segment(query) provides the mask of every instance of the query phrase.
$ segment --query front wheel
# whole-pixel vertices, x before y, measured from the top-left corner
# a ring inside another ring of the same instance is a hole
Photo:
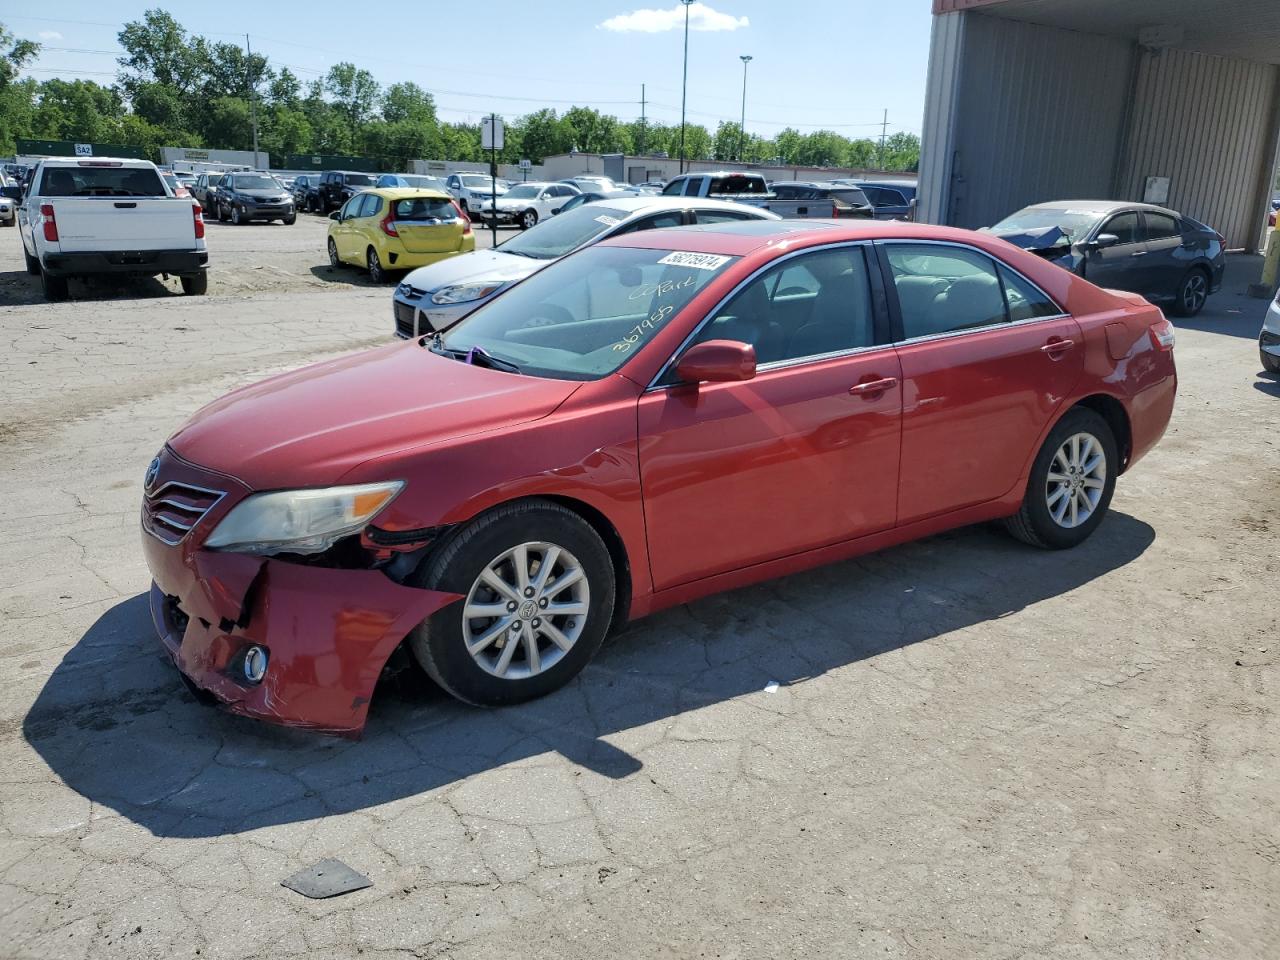
[[[538,213],[531,209],[524,212],[521,216],[520,221],[520,225],[523,230],[529,230],[538,223]]]
[[[1280,359],[1270,354],[1260,347],[1259,350],[1261,364],[1266,372],[1273,374],[1280,374]]]
[[[296,222],[296,213],[282,219],[282,223],[287,226],[292,225]]]
[[[367,251],[367,265],[370,281],[376,284],[383,284],[387,279],[387,275],[375,248],[369,247]]]
[[[1063,549],[1076,546],[1090,536],[1103,519],[1112,498],[1119,464],[1116,440],[1108,423],[1101,415],[1087,408],[1077,407],[1069,411],[1050,432],[1033,464],[1024,500],[1018,513],[1006,521],[1007,528],[1017,538],[1031,545],[1049,549]]]
[[[410,634],[410,646],[418,662],[439,685],[458,699],[477,705],[494,706],[520,702],[549,693],[567,683],[583,669],[601,646],[613,615],[615,596],[614,571],[608,550],[596,531],[577,513],[550,501],[530,500],[502,506],[474,520],[450,540],[415,578],[420,586],[458,593],[465,598],[436,613]]]
[[[335,268],[341,267],[342,265],[335,242],[333,238],[328,238],[327,245],[328,254],[331,266]]]
[[[232,207],[231,212],[231,222],[235,225],[241,225],[245,222],[239,207]]]
[[[1189,271],[1180,283],[1172,310],[1175,315],[1183,317],[1192,317],[1199,313],[1204,306],[1208,295],[1209,281],[1207,276],[1203,270],[1196,268]]]

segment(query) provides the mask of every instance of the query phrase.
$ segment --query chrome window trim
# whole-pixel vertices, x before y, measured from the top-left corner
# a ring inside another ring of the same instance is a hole
[[[845,241],[794,250],[763,265],[741,281],[727,294],[711,308],[700,322],[671,354],[645,389],[645,393],[657,390],[664,390],[681,384],[659,384],[660,381],[706,325],[715,317],[718,312],[746,286],[777,265],[806,254],[852,247],[863,248],[868,274],[872,270],[871,257],[864,251],[874,241],[868,240]],[[772,370],[893,346],[890,342],[854,348],[848,350],[775,361],[757,367],[757,372]],[[868,289],[874,300],[874,295],[868,275]]]
[[[892,245],[903,246],[930,245],[954,247],[974,253],[1009,271],[1022,280],[1058,309],[1059,313],[1013,321],[1005,321],[893,341],[895,346],[899,346],[944,339],[949,339],[974,333],[990,331],[1067,318],[1071,316],[1060,304],[1033,280],[1005,261],[977,247],[956,241],[929,239],[891,239],[876,241],[884,248]],[[886,265],[891,275],[893,269],[886,256]],[[901,320],[901,306],[899,300],[899,316]],[[897,294],[895,277],[895,299]]]

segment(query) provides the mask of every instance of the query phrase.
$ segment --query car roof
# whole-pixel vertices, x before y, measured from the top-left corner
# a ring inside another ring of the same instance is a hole
[[[1145,210],[1173,216],[1180,216],[1177,212],[1165,207],[1140,202],[1116,200],[1061,200],[1059,201],[1049,201],[1031,205],[1023,209],[1052,210],[1061,210],[1101,215],[1122,210]]]
[[[800,248],[824,242],[863,241],[875,239],[948,240],[976,247],[975,233],[963,229],[903,221],[863,220],[778,220],[742,221],[640,231],[611,238],[603,242],[615,246],[626,246],[742,256],[764,247],[784,244],[789,247]]]
[[[444,199],[453,200],[452,196],[444,191],[425,188],[401,187],[383,187],[361,191],[360,194],[372,194],[392,200],[415,198]]]
[[[63,165],[71,167],[108,164],[133,168],[159,169],[151,161],[135,158],[126,158],[103,156],[96,156],[92,157],[46,157],[41,162],[46,166],[56,166]]]

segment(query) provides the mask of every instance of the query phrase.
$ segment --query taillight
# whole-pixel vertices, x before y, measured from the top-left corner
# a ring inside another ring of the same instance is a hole
[[[472,224],[468,216],[457,201],[453,199],[452,203],[458,216],[464,222],[464,235],[472,233]]]
[[[205,237],[205,225],[202,214],[203,213],[201,205],[197,203],[193,204],[194,226],[194,235],[196,239],[201,239]]]
[[[52,204],[43,204],[39,207],[43,225],[43,234],[46,241],[53,242],[58,242],[59,238],[56,222],[55,212]]]
[[[1150,335],[1156,349],[1166,352],[1173,350],[1176,338],[1174,327],[1165,317],[1150,326]]]
[[[389,210],[388,214],[381,220],[379,225],[382,231],[387,235],[391,237],[398,237],[398,232],[395,223],[394,215],[393,211]]]

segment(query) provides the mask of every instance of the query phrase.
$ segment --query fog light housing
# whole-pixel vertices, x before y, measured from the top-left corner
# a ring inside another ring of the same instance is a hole
[[[264,677],[267,669],[269,659],[267,650],[261,646],[253,645],[246,650],[243,658],[241,667],[244,678],[248,683],[255,684],[260,683]]]

